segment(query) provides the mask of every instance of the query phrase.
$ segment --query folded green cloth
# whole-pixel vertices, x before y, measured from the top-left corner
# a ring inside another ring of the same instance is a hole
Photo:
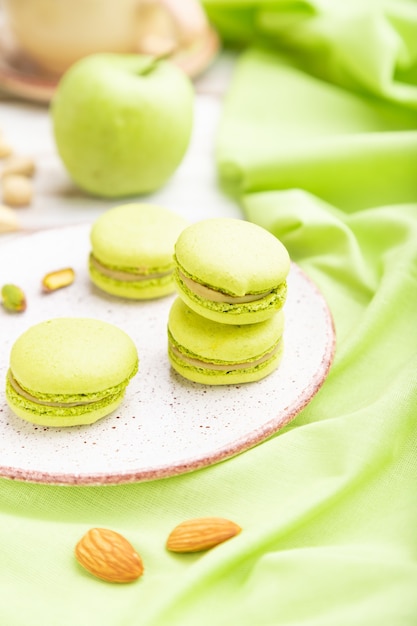
[[[286,50],[310,73],[351,90],[367,92],[417,109],[417,6],[415,0],[203,0],[208,16],[227,42],[241,45],[260,42],[273,48]]]
[[[222,180],[233,193],[273,190],[303,189],[347,211],[384,204],[415,201],[417,189],[416,169],[417,157],[417,110],[408,109],[368,96],[355,93],[325,82],[306,73],[285,56],[258,49],[252,49],[242,55],[226,104],[219,137],[218,154],[219,167]]]
[[[0,480],[0,624],[6,626],[318,626],[415,626],[417,619],[417,136],[416,22],[416,3],[371,1],[263,2],[212,0],[204,3],[225,40],[254,45],[242,52],[225,104],[219,132],[216,157],[221,181],[243,209],[241,214],[275,233],[287,247],[291,256],[315,281],[327,299],[336,324],[337,346],[334,366],[319,393],[288,427],[262,444],[230,460],[190,474],[149,483],[106,487],[53,487]],[[110,585],[83,573],[72,556],[75,543],[91,526],[103,526],[121,532],[137,547],[145,563],[144,578],[130,585]],[[241,524],[243,533],[210,552],[193,555],[171,555],[163,546],[172,526],[188,517],[219,514]],[[375,48],[388,32],[398,45]]]

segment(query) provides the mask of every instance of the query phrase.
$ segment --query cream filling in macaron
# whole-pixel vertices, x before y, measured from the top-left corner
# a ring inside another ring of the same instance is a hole
[[[235,363],[219,363],[204,361],[194,357],[190,357],[182,353],[176,346],[171,343],[170,346],[171,351],[183,362],[191,366],[207,369],[220,371],[237,370],[245,369],[249,367],[255,367],[269,360],[280,350],[282,341],[281,339],[271,351],[259,358],[251,361]]]
[[[116,280],[126,282],[135,282],[162,278],[173,273],[173,268],[165,271],[157,272],[152,272],[145,268],[135,268],[136,271],[129,272],[111,268],[103,264],[92,254],[90,254],[90,263],[103,275]]]
[[[259,300],[270,294],[273,291],[271,290],[256,294],[249,294],[242,296],[234,296],[205,286],[184,275],[181,271],[178,271],[179,276],[186,286],[194,293],[199,296],[208,300],[230,304],[247,303]]]
[[[65,402],[58,402],[42,400],[32,395],[23,389],[15,379],[9,370],[8,375],[9,382],[14,390],[15,390],[17,394],[34,403],[41,405],[55,407],[69,407],[82,406],[99,402],[107,395],[104,392],[102,397],[98,398],[94,398],[94,400],[85,400],[81,401],[64,403]]]

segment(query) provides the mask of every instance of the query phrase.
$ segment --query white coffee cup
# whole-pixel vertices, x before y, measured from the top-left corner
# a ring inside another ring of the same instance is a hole
[[[43,71],[53,75],[60,75],[77,60],[89,54],[100,52],[127,53],[138,53],[162,55],[171,53],[177,48],[197,38],[207,30],[206,16],[198,0],[1,0],[7,28],[21,54]]]

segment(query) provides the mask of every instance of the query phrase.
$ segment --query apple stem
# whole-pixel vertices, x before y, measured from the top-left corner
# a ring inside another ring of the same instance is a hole
[[[146,75],[154,70],[158,63],[162,60],[169,58],[169,57],[171,53],[168,52],[157,56],[154,56],[150,58],[148,64],[143,67],[140,71],[140,75]]]

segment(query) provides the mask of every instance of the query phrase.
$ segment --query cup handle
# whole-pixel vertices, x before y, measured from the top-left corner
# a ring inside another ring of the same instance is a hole
[[[179,48],[188,47],[200,37],[206,34],[208,27],[208,22],[204,11],[198,0],[139,0],[138,32],[138,53],[160,56],[172,54]]]

